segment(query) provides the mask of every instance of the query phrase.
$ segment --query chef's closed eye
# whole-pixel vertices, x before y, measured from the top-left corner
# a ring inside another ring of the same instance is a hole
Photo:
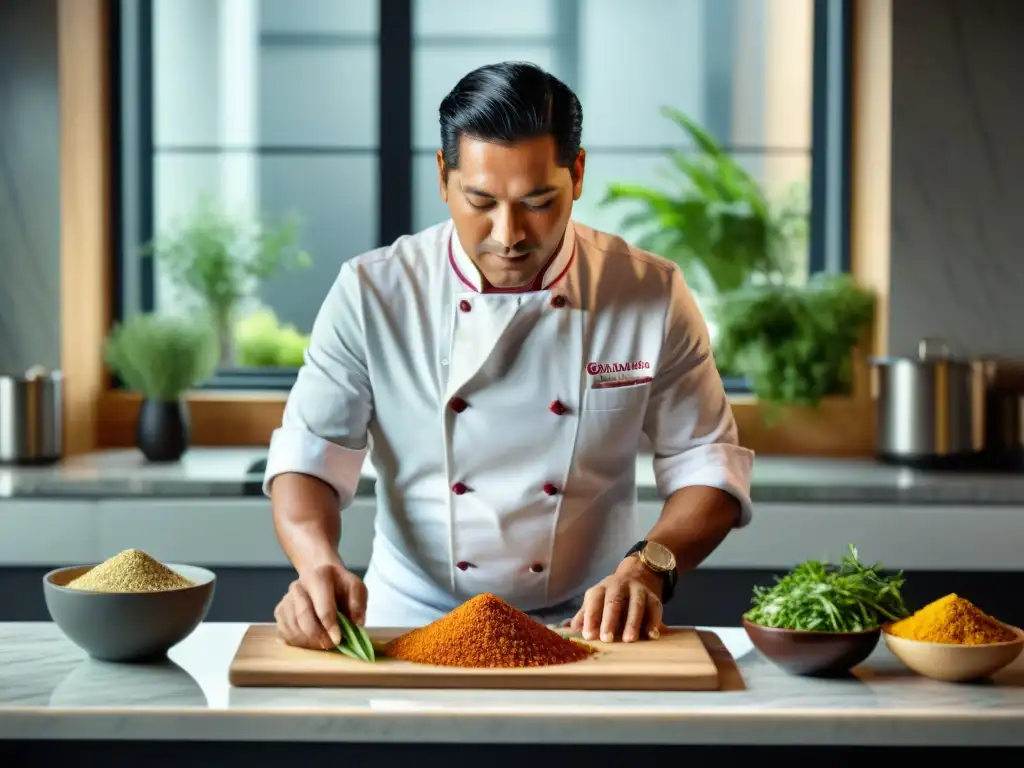
[[[609,411],[643,407],[649,394],[651,386],[651,381],[647,380],[610,387],[591,387],[586,390],[583,401],[582,409],[586,411]]]

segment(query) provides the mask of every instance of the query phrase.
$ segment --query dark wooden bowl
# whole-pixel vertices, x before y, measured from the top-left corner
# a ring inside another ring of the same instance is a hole
[[[880,628],[859,632],[822,632],[794,630],[766,627],[752,623],[744,618],[743,625],[755,648],[766,658],[789,673],[804,676],[838,676],[847,674],[852,668],[861,663],[872,653],[878,643],[881,632]]]

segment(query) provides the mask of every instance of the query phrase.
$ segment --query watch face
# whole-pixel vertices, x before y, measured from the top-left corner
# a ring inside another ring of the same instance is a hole
[[[675,558],[671,550],[656,542],[648,542],[645,547],[644,552],[644,557],[656,568],[662,570],[669,571],[675,569]]]

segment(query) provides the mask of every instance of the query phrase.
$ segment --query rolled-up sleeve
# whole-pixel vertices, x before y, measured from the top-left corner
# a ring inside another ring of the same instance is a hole
[[[281,473],[296,472],[319,478],[334,488],[343,508],[349,505],[355,493],[367,450],[367,430],[373,408],[372,395],[367,369],[357,271],[351,262],[345,262],[315,318],[308,348],[285,407],[281,426],[272,433],[262,491],[269,496],[272,480]]]
[[[739,526],[746,526],[751,520],[750,482],[754,452],[739,445],[737,425],[719,373],[714,364],[707,325],[680,271],[674,268],[660,364],[653,381],[643,429],[653,445],[655,478],[659,494],[666,498],[679,489],[690,486],[709,486],[722,489],[736,498],[740,506]]]

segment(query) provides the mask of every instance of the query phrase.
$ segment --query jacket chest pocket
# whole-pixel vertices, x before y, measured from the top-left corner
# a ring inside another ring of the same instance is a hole
[[[651,386],[650,381],[642,384],[635,384],[617,387],[595,388],[589,388],[585,391],[581,411],[585,413],[600,412],[629,411],[641,413],[646,405]]]
[[[578,468],[584,476],[596,476],[611,478],[622,476],[626,472],[632,473],[640,443],[645,411],[650,391],[650,383],[636,385],[586,390],[579,415],[576,457]]]

